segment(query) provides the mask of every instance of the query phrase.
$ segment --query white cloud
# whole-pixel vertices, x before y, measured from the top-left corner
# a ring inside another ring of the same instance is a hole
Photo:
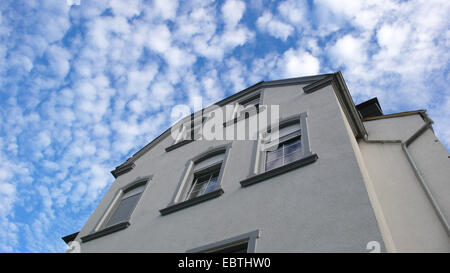
[[[291,25],[287,24],[284,23],[274,18],[272,14],[269,12],[265,12],[264,14],[257,19],[257,25],[260,30],[268,32],[271,35],[284,41],[288,38],[287,37],[291,35],[294,30],[294,29]]]
[[[410,29],[408,25],[399,26],[387,24],[384,24],[377,32],[377,37],[378,43],[382,48],[386,50],[386,52],[389,56],[394,57],[401,53],[402,48],[410,35]]]
[[[158,81],[151,87],[152,93],[152,98],[156,100],[158,104],[167,104],[167,101],[173,93],[174,90],[172,86],[168,83],[164,81]]]
[[[284,53],[282,58],[278,65],[280,67],[282,67],[284,77],[297,77],[318,74],[320,70],[320,61],[309,53],[303,50],[299,50],[289,49]]]
[[[308,11],[307,2],[305,1],[290,0],[279,3],[278,10],[282,16],[288,18],[286,19],[295,26],[299,28],[302,28],[306,23],[307,25],[307,17]]]
[[[66,76],[69,71],[70,65],[69,61],[71,57],[70,53],[66,50],[65,49],[55,45],[53,45],[48,48],[46,52],[49,64],[49,67],[52,71],[52,73],[62,78]]]
[[[118,16],[131,17],[139,15],[142,9],[141,6],[141,0],[129,0],[125,1],[117,0],[111,0],[110,3],[111,8],[114,14]]]
[[[155,65],[150,65],[144,68],[145,69],[139,70],[135,69],[128,72],[128,77],[127,75],[128,81],[126,91],[129,96],[141,92],[145,92],[150,84],[153,80],[158,71],[158,67]]]
[[[185,50],[181,49],[177,47],[171,47],[171,48],[167,50],[164,54],[165,59],[167,63],[171,66],[177,67],[184,66],[188,66],[192,65],[195,61],[196,60],[196,56],[191,54]]]
[[[235,28],[241,19],[245,11],[245,4],[243,1],[233,0],[227,0],[223,6],[222,7],[223,19],[227,28]]]
[[[144,1],[145,5],[144,4],[142,8],[144,12],[144,17],[146,21],[160,21],[173,20],[177,19],[177,15],[179,4],[177,0],[154,0],[149,3]]]
[[[149,33],[143,33],[143,39],[147,40],[147,44],[149,48],[159,53],[163,53],[170,48],[171,44],[171,34],[168,28],[165,24],[154,26],[147,32]]]
[[[367,55],[366,50],[365,41],[361,39],[353,37],[352,35],[345,35],[345,36],[336,41],[336,43],[329,49],[331,59],[338,65],[350,66],[354,64],[359,64],[367,60]]]

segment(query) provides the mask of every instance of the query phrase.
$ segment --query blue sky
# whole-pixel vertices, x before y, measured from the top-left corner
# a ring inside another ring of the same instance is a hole
[[[449,80],[450,34],[449,25],[450,1],[404,1],[372,0],[269,1],[259,0],[244,1],[110,0],[80,0],[80,5],[67,5],[66,0],[2,0],[0,4],[0,252],[60,252],[65,250],[65,244],[59,237],[78,231],[88,218],[113,180],[110,171],[168,127],[170,123],[171,106],[181,103],[189,104],[201,97],[205,106],[260,81],[342,71],[355,103],[377,96],[385,113],[422,109],[427,109],[435,124],[435,132],[446,147],[450,147],[450,93],[447,86]]]

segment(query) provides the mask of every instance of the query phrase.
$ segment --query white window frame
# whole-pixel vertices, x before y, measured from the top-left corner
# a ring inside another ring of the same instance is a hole
[[[107,225],[111,217],[115,212],[118,207],[122,201],[127,192],[129,192],[134,189],[143,186],[142,190],[139,192],[141,195],[130,214],[127,221],[131,219],[133,214],[141,201],[146,190],[149,182],[152,178],[152,176],[148,176],[143,178],[140,178],[119,189],[116,193],[114,198],[110,204],[102,217],[96,226],[93,232],[101,231],[102,230],[111,227],[110,225]],[[131,195],[134,196],[135,194]]]
[[[234,107],[232,115],[228,120],[228,121],[236,119],[238,119],[247,112],[249,107],[255,107],[256,113],[258,110],[260,104],[261,106],[261,98],[262,100],[261,92],[257,92],[256,94],[252,94],[245,97],[234,103]],[[257,103],[252,104],[248,105],[245,108],[242,102],[249,102],[256,101],[257,99]]]
[[[291,133],[285,136],[278,140],[277,145],[295,137],[300,136],[301,146],[301,157],[295,161],[301,160],[301,159],[312,155],[310,147],[307,125],[307,114],[308,113],[304,112],[299,114],[293,115],[286,118],[277,123],[273,124],[267,128],[259,132],[258,139],[255,144],[254,161],[252,165],[252,169],[250,172],[250,176],[260,174],[266,172],[266,164],[267,150],[272,147],[269,142],[267,142],[268,134],[269,136],[272,127],[279,130],[284,127],[286,127],[297,122],[300,124],[300,130]]]

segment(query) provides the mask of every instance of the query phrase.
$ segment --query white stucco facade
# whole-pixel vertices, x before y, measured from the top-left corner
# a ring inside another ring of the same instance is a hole
[[[370,140],[393,140],[406,141],[426,123],[424,112],[392,117],[361,119],[357,111],[340,73],[259,83],[217,103],[221,107],[258,93],[261,105],[279,105],[280,122],[298,117],[300,123],[303,158],[272,171],[258,170],[258,140],[200,140],[174,145],[174,140],[167,131],[144,147],[113,172],[116,179],[76,238],[83,252],[184,252],[249,234],[253,252],[368,252],[367,243],[376,242],[382,252],[450,251],[450,241],[442,221],[450,218],[450,161],[448,153],[432,132],[431,127],[424,131],[408,145],[408,151],[416,163],[442,212],[441,219],[425,193],[399,143],[377,143]],[[189,186],[193,178],[193,165],[210,152],[218,154],[224,153],[220,169],[218,188],[206,199],[194,202],[180,200],[183,188]],[[146,184],[140,199],[126,223],[112,230],[105,227],[104,223],[117,206],[120,195],[131,183]],[[248,119],[242,119],[237,123],[244,123]]]

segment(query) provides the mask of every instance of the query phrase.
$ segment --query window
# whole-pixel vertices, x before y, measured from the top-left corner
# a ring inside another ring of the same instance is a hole
[[[273,169],[294,161],[301,158],[301,147],[300,136],[294,138],[279,144],[277,149],[273,151],[268,151],[266,158],[266,168],[265,166],[266,171]]]
[[[249,177],[239,182],[244,187],[260,182],[275,176],[309,164],[314,162],[319,158],[316,154],[311,152],[309,143],[309,139],[307,129],[307,113],[301,113],[287,118],[278,123],[278,126],[273,126],[264,132],[260,132],[258,140],[255,143],[254,161]]]
[[[168,152],[181,146],[188,143],[193,141],[198,138],[199,134],[198,133],[202,127],[204,122],[207,119],[204,117],[199,117],[194,120],[191,120],[182,124],[178,129],[179,129],[173,142],[170,146],[165,149],[167,153]],[[192,118],[191,116],[188,118]]]
[[[194,180],[188,195],[187,199],[191,199],[196,197],[200,195],[206,194],[216,189],[220,170],[220,166],[219,165],[217,169],[204,173],[198,173],[194,174]]]
[[[128,190],[124,192],[119,203],[110,217],[104,226],[107,227],[112,226],[119,223],[128,221],[145,188],[145,185],[141,185],[141,186]]]
[[[259,93],[250,97],[247,97],[235,103],[234,109],[231,118],[230,116],[231,121],[235,121],[235,119],[240,119],[247,118],[251,115],[256,113],[259,111],[260,99],[260,95]]]
[[[81,237],[82,242],[86,242],[126,228],[130,225],[129,221],[133,212],[145,190],[148,180],[150,180],[152,176],[140,178],[125,187],[118,190],[113,201],[102,217],[94,230],[89,234]]]
[[[302,157],[301,134],[300,121],[294,121],[293,123],[289,123],[280,128],[277,132],[279,137],[272,137],[274,133],[271,134],[270,139],[267,143],[266,153],[265,168],[266,171],[279,167],[292,162],[301,158]]]
[[[221,182],[227,157],[231,147],[231,143],[229,144],[211,148],[206,152],[188,161],[172,200],[166,208],[160,210],[161,215],[165,215],[176,211],[199,203],[219,196],[224,193],[221,187]]]
[[[253,106],[257,108],[259,107],[260,95],[258,94],[257,96],[251,97],[240,102],[239,104],[243,106],[244,108],[245,109],[251,106]]]
[[[188,140],[194,140],[196,136],[196,132],[199,130],[203,123],[204,119],[205,118],[203,118],[201,123],[197,124],[196,125],[193,121],[189,123],[189,122],[182,125],[181,129],[177,136],[177,137],[174,142],[174,144],[180,143],[181,141]]]
[[[237,236],[199,247],[186,251],[189,253],[254,253],[255,251],[257,238],[259,238],[260,234],[259,230],[254,231]]]

